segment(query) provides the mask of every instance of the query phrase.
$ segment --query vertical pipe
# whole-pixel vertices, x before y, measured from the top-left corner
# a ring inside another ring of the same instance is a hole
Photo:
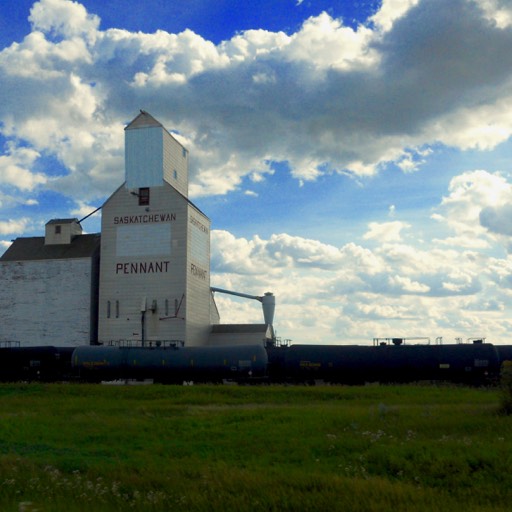
[[[141,343],[143,347],[145,344],[145,311],[142,311],[141,314]]]

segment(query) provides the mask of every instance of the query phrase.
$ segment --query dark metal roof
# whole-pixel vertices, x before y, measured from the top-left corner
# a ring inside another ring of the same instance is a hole
[[[19,261],[78,258],[92,257],[99,253],[101,234],[88,234],[86,235],[78,235],[73,238],[70,244],[65,244],[45,245],[45,237],[37,237],[17,238],[0,258],[0,261]]]
[[[76,218],[67,218],[65,219],[53,219],[47,222],[46,225],[57,224],[62,224],[79,223],[78,219]]]

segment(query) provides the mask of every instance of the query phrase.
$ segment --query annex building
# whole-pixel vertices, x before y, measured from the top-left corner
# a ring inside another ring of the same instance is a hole
[[[0,259],[0,326],[0,343],[17,341],[31,345],[71,345],[121,343],[156,344],[169,342],[196,346],[212,344],[261,343],[274,335],[272,325],[274,298],[269,292],[262,299],[271,310],[263,324],[239,325],[221,324],[214,297],[210,282],[210,219],[188,199],[188,151],[149,113],[142,111],[125,129],[125,181],[109,198],[102,207],[101,234],[83,235],[78,219],[55,219],[47,222],[45,237],[17,238]]]

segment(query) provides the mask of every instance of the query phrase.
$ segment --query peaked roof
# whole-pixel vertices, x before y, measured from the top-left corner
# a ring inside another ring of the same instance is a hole
[[[93,257],[99,253],[100,245],[100,234],[89,234],[75,236],[70,244],[63,244],[45,245],[45,237],[37,237],[17,238],[0,258],[0,262],[9,261],[22,261],[37,260],[60,259],[76,258]]]
[[[125,130],[134,129],[153,126],[157,126],[165,129],[162,124],[158,121],[152,116],[144,110],[140,110],[140,114],[131,121],[125,128]]]

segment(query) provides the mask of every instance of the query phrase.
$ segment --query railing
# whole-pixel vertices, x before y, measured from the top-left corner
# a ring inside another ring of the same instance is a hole
[[[281,337],[276,337],[272,340],[267,340],[266,344],[268,345],[266,346],[283,347],[289,347],[292,341],[291,339],[281,339]]]
[[[421,340],[426,343],[419,343],[424,344],[430,345],[430,337],[414,337],[400,338],[373,338],[373,346],[386,345],[393,345],[397,346],[405,344],[409,341],[417,340]],[[455,337],[455,344],[462,344],[466,343],[471,344],[481,344],[486,342],[486,337],[473,337],[467,338],[465,342],[462,337]],[[435,338],[435,345],[442,345],[444,341],[442,336],[440,336]]]
[[[421,344],[430,345],[430,337],[409,337],[405,338],[399,337],[401,338],[395,337],[397,338],[373,338],[373,346],[380,346],[391,345],[399,346],[405,344],[409,341],[414,340],[421,340],[426,342]]]
[[[0,340],[0,348],[5,348],[20,347],[20,343],[19,341],[9,340]]]

